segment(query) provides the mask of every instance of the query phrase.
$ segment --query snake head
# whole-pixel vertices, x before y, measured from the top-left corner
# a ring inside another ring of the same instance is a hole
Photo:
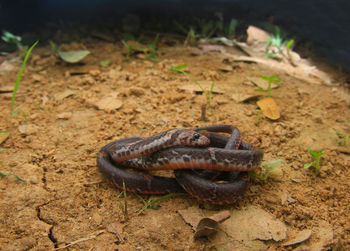
[[[210,141],[209,138],[202,134],[192,130],[183,130],[183,131],[179,133],[178,138],[180,145],[187,146],[205,146],[209,145]]]

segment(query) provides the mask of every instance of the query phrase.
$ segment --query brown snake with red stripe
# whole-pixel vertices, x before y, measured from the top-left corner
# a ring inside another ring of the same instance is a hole
[[[183,192],[183,188],[193,196],[200,200],[208,203],[221,205],[234,203],[241,194],[246,190],[248,183],[246,172],[253,170],[259,165],[263,155],[260,150],[252,150],[252,146],[240,140],[240,134],[237,128],[227,125],[216,125],[193,130],[179,129],[168,130],[145,139],[136,138],[129,138],[115,141],[103,147],[99,152],[97,161],[99,169],[112,184],[122,189],[124,184],[127,191],[143,194],[161,194]],[[118,167],[130,167],[148,170],[169,169],[176,169],[175,174],[176,179],[172,178],[134,174],[124,171]],[[217,183],[207,178],[226,180],[226,183]],[[218,170],[223,172],[203,171],[199,173],[196,169]],[[231,133],[231,137],[224,136],[215,132],[222,132]],[[177,170],[179,169],[193,169],[191,170]]]

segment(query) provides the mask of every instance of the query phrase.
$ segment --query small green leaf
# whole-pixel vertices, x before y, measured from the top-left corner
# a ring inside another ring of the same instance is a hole
[[[286,46],[286,49],[289,51],[294,42],[293,38],[292,40],[289,40]]]
[[[274,160],[267,162],[263,165],[265,169],[273,170],[275,168],[284,160],[280,159],[276,159],[278,160]]]
[[[312,163],[306,163],[305,165],[304,163],[304,168],[307,169],[311,167],[312,165]]]
[[[185,64],[181,64],[176,66],[171,66],[171,70],[176,71],[181,73],[185,72],[181,70],[187,67],[187,65]]]
[[[90,54],[90,51],[86,50],[81,50],[79,51],[72,51],[68,52],[58,51],[58,56],[59,54],[60,58],[66,62],[71,63],[77,63],[84,59],[86,56]]]
[[[23,181],[21,182],[25,182],[27,181],[14,174],[4,172],[0,172],[0,175],[5,176],[12,176],[16,178],[18,180]]]
[[[12,118],[17,114],[21,111],[20,110],[16,110],[11,114],[11,118]]]
[[[110,65],[111,61],[109,59],[105,59],[107,60],[104,60],[99,63],[101,67],[106,68]]]

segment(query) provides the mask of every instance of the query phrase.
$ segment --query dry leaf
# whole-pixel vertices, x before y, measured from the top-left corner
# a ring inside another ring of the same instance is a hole
[[[249,250],[267,250],[267,247],[264,241],[269,240],[280,241],[285,239],[287,235],[287,228],[285,224],[277,219],[271,214],[261,209],[254,206],[249,206],[240,210],[231,210],[231,218],[220,224],[220,230],[217,234],[209,236],[209,238],[214,245],[216,249],[248,251]]]
[[[222,222],[230,217],[230,211],[228,210],[223,210],[225,211],[221,211],[209,217],[211,219],[216,221],[217,222]]]
[[[264,115],[268,118],[272,120],[276,120],[280,118],[280,114],[279,109],[273,98],[272,98],[268,97],[270,98],[265,98],[261,100],[258,101],[257,104],[261,110],[262,110]]]
[[[229,58],[233,58],[234,62],[240,62],[255,63],[268,66],[276,71],[284,72],[291,76],[311,84],[319,83],[320,84],[324,83],[327,84],[332,84],[333,80],[328,74],[319,70],[315,67],[304,64],[300,64],[296,67],[289,64],[283,63],[278,62],[270,59],[262,58],[258,57],[236,56],[226,53],[223,54]]]
[[[194,236],[195,238],[206,237],[217,232],[218,232],[219,229],[218,222],[210,218],[206,218],[206,217],[200,220],[196,228],[195,234]]]
[[[249,80],[250,81],[254,84],[260,88],[264,90],[268,90],[268,81],[263,79],[259,77],[250,77]],[[273,89],[279,87],[279,85],[275,83],[271,83],[271,89]]]
[[[59,101],[64,99],[65,98],[66,98],[75,94],[72,90],[68,89],[65,90],[65,91],[58,93],[54,95],[54,98]]]
[[[256,99],[260,97],[261,95],[262,94],[253,93],[255,94],[251,93],[253,94],[245,93],[236,93],[232,95],[232,99],[238,103],[248,102]]]
[[[94,104],[97,108],[101,110],[105,110],[106,112],[110,112],[110,111],[119,109],[122,107],[123,103],[122,101],[117,98],[118,93],[112,93],[108,95],[103,97],[99,100],[96,102],[94,102]]]
[[[304,230],[297,233],[297,235],[295,237],[283,244],[283,246],[289,246],[298,244],[303,242],[307,240],[311,237],[312,231],[310,230]]]
[[[8,132],[3,132],[5,133],[0,133],[0,144],[1,144],[9,137],[10,133]]]

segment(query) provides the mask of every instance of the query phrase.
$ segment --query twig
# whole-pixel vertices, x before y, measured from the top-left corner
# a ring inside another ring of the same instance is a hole
[[[101,230],[95,233],[95,234],[88,237],[85,237],[72,242],[62,247],[56,248],[54,249],[57,250],[58,250],[66,248],[84,241],[90,240],[95,238],[99,235],[105,232],[105,230]]]

